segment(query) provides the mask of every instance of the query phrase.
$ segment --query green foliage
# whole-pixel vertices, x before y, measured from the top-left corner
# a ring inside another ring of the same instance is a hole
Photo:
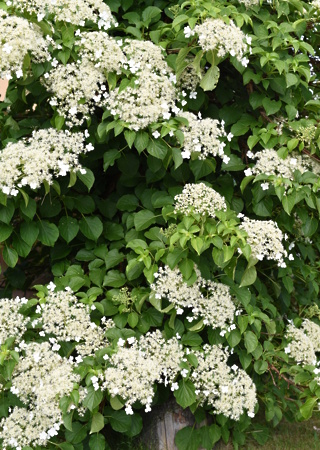
[[[106,0],[119,26],[110,28],[107,33],[114,38],[150,41],[162,49],[165,61],[177,78],[177,89],[186,92],[182,110],[224,123],[228,137],[222,136],[225,158],[211,155],[199,160],[199,152],[192,152],[189,159],[183,156],[188,120],[177,113],[136,130],[104,105],[93,108],[90,117],[70,128],[50,100],[52,95],[43,85],[43,74],[53,68],[49,61],[39,63],[30,55],[25,58],[22,77],[12,76],[4,103],[0,103],[0,139],[2,151],[9,143],[33,136],[31,131],[52,127],[58,130],[87,131],[94,150],[79,158],[84,170],[62,175],[36,189],[20,184],[17,195],[0,194],[0,239],[4,268],[1,298],[11,297],[17,288],[30,291],[40,273],[54,281],[58,289],[71,288],[83,304],[93,306],[91,320],[98,325],[102,317],[112,318],[115,326],[106,332],[111,346],[79,363],[80,384],[88,389],[82,405],[88,409],[84,415],[69,412],[70,398],[60,400],[64,424],[46,448],[68,450],[100,450],[115,448],[113,443],[120,439],[129,442],[143,430],[143,407],[138,401],[133,405],[134,415],[125,414],[125,399],[93,387],[89,378],[101,375],[107,366],[103,356],[116,352],[119,340],[160,329],[167,340],[178,334],[184,347],[201,350],[206,344],[232,348],[228,364],[242,367],[255,383],[259,400],[256,410],[262,409],[268,422],[276,427],[284,415],[290,421],[300,421],[311,417],[320,397],[315,368],[311,365],[297,364],[288,352],[286,328],[290,320],[299,328],[306,317],[320,324],[320,315],[314,312],[319,305],[319,252],[320,179],[319,174],[320,149],[319,52],[320,42],[318,22],[320,12],[309,3],[298,0],[263,2],[246,8],[242,1],[155,1]],[[228,285],[239,314],[235,317],[234,326],[224,330],[211,328],[201,316],[189,321],[186,310],[179,316],[176,306],[167,299],[157,297],[150,287],[156,280],[154,274],[165,266],[179,270],[188,286],[192,286],[201,272],[201,277]],[[190,408],[195,417],[202,414],[211,420],[204,427],[190,426],[178,431],[175,442],[179,450],[211,449],[218,440],[232,441],[235,448],[244,444],[246,436],[256,426],[245,413],[236,421],[215,413],[209,405],[199,406],[194,380],[177,376],[178,388],[172,393],[169,386],[161,388],[183,408]],[[247,67],[228,53],[220,58],[216,52],[200,49],[197,36],[183,32],[210,18],[233,21],[251,40]],[[272,220],[284,234],[285,264],[279,264],[275,259],[257,258],[241,225],[241,214],[255,220]],[[186,183],[204,183],[225,198],[227,209],[215,211],[215,216],[193,210],[187,214],[175,211],[175,196],[180,194]],[[80,59],[75,25],[57,21],[49,13],[38,23],[44,34],[52,35],[55,44],[50,47],[51,56],[64,65]],[[0,384],[3,388],[0,404],[0,417],[7,417],[9,409],[23,404],[10,391],[12,374],[19,358],[14,342],[1,342],[0,361]],[[274,149],[284,161],[302,156],[308,161],[309,171],[292,170],[291,178],[274,172],[257,174],[253,172],[256,161],[252,156],[264,149]],[[104,75],[107,93],[133,85],[134,74],[126,68]],[[199,77],[194,92],[180,86],[188,69]],[[0,8],[36,23],[36,18],[0,2]],[[23,314],[35,320],[37,299],[23,306]],[[42,340],[30,324],[26,333],[29,342]],[[183,370],[198,367],[196,356],[189,354]],[[87,20],[80,33],[98,31],[98,25]],[[70,357],[75,349],[66,344],[60,349],[61,356]],[[41,304],[49,291],[39,286],[38,299]],[[153,407],[162,402],[154,385]],[[263,432],[259,438],[263,444],[268,434]]]

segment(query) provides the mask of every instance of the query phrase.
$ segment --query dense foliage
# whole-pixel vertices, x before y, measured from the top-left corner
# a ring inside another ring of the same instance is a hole
[[[175,2],[168,0],[10,0],[0,3],[0,77],[10,80],[5,101],[0,104],[0,239],[4,264],[0,304],[0,442],[3,449],[30,449],[93,450],[133,448],[133,439],[143,431],[143,419],[154,407],[173,399],[194,414],[196,426],[183,428],[175,437],[179,450],[211,449],[218,440],[243,445],[248,434],[263,444],[269,433],[254,416],[258,413],[275,427],[284,416],[291,421],[307,420],[318,408],[320,393],[320,350],[319,265],[320,161],[319,36],[320,1],[291,0],[190,0]],[[15,290],[29,291],[28,298],[16,297]],[[32,288],[40,274],[45,282]]]

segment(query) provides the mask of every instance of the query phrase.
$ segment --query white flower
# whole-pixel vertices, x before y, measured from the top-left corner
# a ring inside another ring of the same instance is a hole
[[[157,139],[161,136],[161,135],[157,130],[153,132],[152,134],[156,140]]]
[[[187,27],[184,27],[184,34],[186,38],[189,38],[195,34],[195,33],[189,26],[185,26]]]
[[[125,343],[125,340],[121,338],[120,337],[117,343],[117,344],[119,347],[123,347]]]
[[[250,168],[248,168],[245,170],[244,171],[245,176],[251,176],[252,174],[252,169]]]
[[[262,190],[268,190],[269,188],[269,183],[267,182],[263,183],[261,185]]]
[[[127,405],[125,409],[125,413],[128,415],[133,415],[134,413],[132,409],[132,406],[131,405]]]

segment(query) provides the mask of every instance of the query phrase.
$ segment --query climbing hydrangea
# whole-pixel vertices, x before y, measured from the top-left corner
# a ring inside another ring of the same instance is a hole
[[[26,327],[30,319],[23,316],[19,311],[22,305],[28,301],[24,298],[17,297],[13,299],[4,298],[0,299],[0,345],[4,344],[5,341],[10,337],[15,337],[16,342],[19,342],[27,328]]]
[[[3,446],[13,446],[18,449],[27,445],[46,445],[50,437],[57,435],[62,421],[62,413],[59,407],[59,399],[72,391],[75,383],[80,381],[80,376],[73,372],[73,364],[52,350],[48,341],[41,343],[31,343],[23,345],[24,354],[15,368],[13,374],[11,391],[22,400],[26,408],[15,408],[9,418],[3,418],[0,423],[0,436],[3,440]],[[32,429],[28,424],[32,420]]]
[[[87,60],[80,64],[72,63],[64,65],[60,64],[48,73],[46,77],[42,79],[42,82],[53,95],[49,102],[52,106],[56,106],[59,115],[65,118],[67,126],[81,125],[84,121],[90,119],[90,114],[94,112],[95,107],[102,105],[102,97],[105,78],[100,69],[96,67],[93,63]]]
[[[77,25],[84,26],[86,21],[91,21],[98,25],[99,28],[108,29],[114,22],[109,6],[104,3],[103,0],[28,0],[27,2],[23,0],[11,0],[7,2],[8,6],[14,5],[12,6],[20,11],[25,11],[31,14],[36,14],[39,22],[48,14],[52,15],[54,21],[60,21],[70,23]]]
[[[311,338],[304,332],[308,329],[300,329],[296,327],[292,324],[289,324],[287,328],[286,334],[286,338],[290,341],[288,346],[285,348],[285,352],[287,353],[299,363],[306,365],[306,364],[315,365],[317,361],[315,350]],[[309,330],[308,334],[310,334],[310,329],[308,326]]]
[[[79,163],[79,155],[93,149],[92,144],[85,145],[83,133],[70,133],[67,131],[59,131],[50,127],[49,129],[43,129],[33,132],[31,138],[24,138],[15,143],[10,142],[0,153],[0,188],[4,193],[14,195],[19,194],[17,188],[28,185],[33,189],[39,188],[43,182],[52,183],[54,176],[63,176],[72,171],[83,171],[82,167]]]
[[[215,414],[221,414],[234,420],[239,420],[245,409],[249,417],[254,417],[254,409],[257,402],[255,385],[245,371],[234,365],[230,368],[227,364],[228,354],[227,350],[215,345],[211,346],[204,344],[203,351],[193,352],[198,361],[198,365],[191,373],[190,377],[194,384],[196,389],[196,393],[200,405],[207,404],[213,406]]]
[[[180,371],[180,363],[184,355],[182,347],[177,338],[174,337],[166,341],[158,329],[154,332],[150,332],[143,336],[138,340],[134,338],[128,338],[129,347],[120,346],[117,353],[113,354],[107,361],[108,368],[104,371],[102,388],[107,389],[112,397],[119,395],[125,402],[125,410],[127,414],[133,414],[132,405],[137,401],[144,405],[146,412],[151,410],[151,405],[154,394],[154,386],[155,382],[168,384],[172,384],[176,377]]]
[[[179,111],[175,105],[177,94],[175,84],[176,80],[169,67],[166,63],[159,47],[150,42],[130,41],[126,41],[123,51],[127,58],[123,65],[123,69],[127,74],[129,84],[123,89],[117,87],[110,92],[106,99],[106,104],[112,115],[118,117],[125,122],[127,127],[136,131],[144,128],[160,119],[170,119],[172,111]]]
[[[23,77],[23,65],[24,59],[28,54],[32,55],[34,61],[39,62],[51,59],[48,49],[49,41],[45,40],[39,27],[26,19],[19,17],[7,15],[4,11],[0,9],[0,78],[11,79],[14,74],[17,78]]]
[[[203,323],[213,328],[218,328],[225,329],[232,324],[235,312],[235,307],[230,294],[229,287],[223,284],[202,278],[198,269],[196,269],[197,277],[196,281],[190,286],[185,282],[178,268],[172,270],[167,265],[163,268],[159,268],[158,272],[154,275],[156,279],[151,286],[152,292],[156,299],[165,299],[175,306],[178,315],[182,315],[186,310],[188,314],[187,320],[192,321],[199,318],[203,318]]]
[[[216,211],[226,211],[227,208],[225,200],[218,192],[202,183],[196,184],[186,184],[181,194],[179,194],[174,197],[175,203],[175,208],[174,212],[187,215],[194,214],[199,214],[203,216],[216,217]]]
[[[315,162],[312,158],[298,154],[290,154],[286,159],[280,158],[276,150],[272,149],[264,149],[251,156],[257,160],[257,161],[254,167],[251,169],[249,174],[257,175],[261,174],[272,175],[279,177],[287,178],[293,181],[294,171],[298,170],[303,173],[309,170],[315,173],[320,173],[320,165]]]
[[[115,325],[111,319],[103,323],[103,328],[91,321],[90,316],[90,307],[78,301],[77,297],[69,291],[59,291],[57,292],[51,292],[46,298],[46,302],[42,304],[42,316],[43,330],[49,335],[54,334],[59,341],[76,342],[76,349],[79,354],[83,356],[87,356],[93,354],[99,349],[108,346],[109,344],[105,335],[105,330]]]
[[[287,267],[283,259],[288,255],[282,243],[284,236],[276,223],[272,220],[266,221],[255,220],[245,217],[242,224],[240,224],[240,229],[245,230],[248,235],[246,239],[251,248],[251,253],[252,257],[261,260],[265,259],[277,261],[280,267]]]
[[[182,158],[189,159],[192,154],[196,154],[200,160],[206,159],[209,156],[219,156],[224,159],[224,151],[225,143],[221,142],[219,138],[228,136],[227,135],[224,129],[224,123],[210,118],[203,119],[189,112],[180,112],[178,115],[188,120],[188,125],[183,126],[182,129],[184,136]],[[232,135],[228,135],[230,140],[231,136]]]
[[[208,51],[212,50],[217,51],[217,56],[223,58],[229,54],[235,57],[243,66],[247,66],[249,60],[244,56],[248,50],[248,43],[250,43],[250,39],[236,26],[231,19],[228,24],[221,19],[214,19],[210,18],[205,20],[202,24],[196,26],[193,31],[198,37],[199,44],[204,51]]]

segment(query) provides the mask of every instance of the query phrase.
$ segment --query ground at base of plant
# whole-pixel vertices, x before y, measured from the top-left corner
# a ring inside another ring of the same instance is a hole
[[[284,420],[275,428],[270,428],[270,437],[265,445],[261,445],[256,442],[253,437],[248,438],[248,442],[244,446],[240,446],[238,450],[316,450],[320,450],[320,417],[315,417],[307,421],[298,423],[291,423]],[[233,450],[232,444],[224,445],[223,443],[219,442],[215,448],[215,450]]]

